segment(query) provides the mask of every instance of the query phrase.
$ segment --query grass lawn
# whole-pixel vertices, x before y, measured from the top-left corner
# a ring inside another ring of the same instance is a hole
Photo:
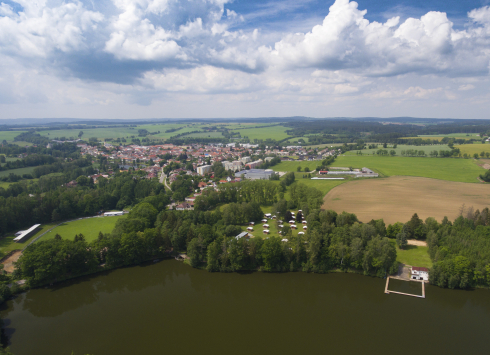
[[[46,224],[41,226],[38,232],[22,243],[17,243],[13,241],[15,235],[13,234],[9,235],[4,238],[0,239],[0,255],[4,255],[14,250],[21,250],[25,247],[35,238],[48,230],[57,224]]]
[[[332,165],[334,167],[351,167],[358,168],[367,167],[385,176],[393,176],[397,175],[426,177],[449,181],[470,182],[478,182],[478,176],[486,171],[480,167],[471,159],[449,158],[428,158],[406,157],[391,157],[347,155],[345,156],[339,156]],[[282,163],[275,166],[274,169],[282,164]]]
[[[408,245],[404,251],[396,247],[397,255],[397,261],[398,261],[404,264],[412,266],[425,267],[429,268],[432,267],[432,262],[430,259],[428,252],[428,247],[420,246]],[[392,239],[389,241],[396,245],[396,241]]]
[[[98,237],[99,232],[108,233],[112,232],[118,219],[127,217],[124,214],[123,216],[101,217],[77,220],[72,222],[64,223],[54,229],[48,233],[42,238],[39,240],[46,240],[54,238],[57,233],[63,238],[73,240],[76,234],[83,234],[85,237],[87,242],[94,240]]]
[[[266,223],[270,226],[267,228],[263,228],[263,223],[256,223],[254,227],[254,231],[250,232],[253,236],[259,236],[263,238],[270,236],[276,236],[280,237],[282,236],[278,233],[280,229],[278,229],[277,225],[276,220],[272,219],[268,219]],[[306,230],[303,230],[303,225],[300,223],[296,223],[298,229],[292,229],[292,235],[297,236],[299,232],[303,231],[306,235]],[[261,206],[262,210],[264,213],[271,213],[272,206]],[[263,229],[267,229],[271,232],[268,235],[263,233]],[[287,221],[283,221],[282,225],[291,225]],[[291,210],[291,212],[295,212],[297,214],[298,210]],[[245,231],[248,226],[245,226],[244,229]]]
[[[15,169],[0,171],[0,177],[7,176],[11,173],[22,176],[24,174],[31,174],[35,168],[36,167],[28,167],[24,168]]]
[[[7,188],[13,183],[7,182],[1,182],[0,180],[0,188],[8,189]]]
[[[485,152],[490,152],[490,144],[465,144],[463,145],[459,145],[455,146],[455,148],[459,148],[462,154],[466,153],[472,157],[473,157],[474,153],[480,154],[482,151]]]

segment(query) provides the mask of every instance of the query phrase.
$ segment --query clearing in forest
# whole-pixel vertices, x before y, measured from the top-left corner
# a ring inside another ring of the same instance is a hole
[[[343,211],[356,214],[360,221],[367,222],[373,219],[383,219],[387,225],[397,222],[407,222],[415,212],[424,220],[428,217],[433,217],[440,222],[446,215],[451,221],[458,217],[459,211],[463,203],[468,208],[473,206],[475,210],[489,207],[490,195],[490,185],[445,181],[419,177],[396,176],[394,177],[368,180],[354,180],[334,188],[325,196],[323,209],[332,209],[339,213]]]

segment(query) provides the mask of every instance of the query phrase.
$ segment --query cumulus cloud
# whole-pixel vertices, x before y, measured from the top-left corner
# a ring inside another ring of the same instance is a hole
[[[489,57],[488,46],[481,46],[482,43],[488,44],[490,29],[490,11],[488,7],[472,11],[469,16],[473,23],[465,30],[460,31],[453,29],[453,23],[449,21],[445,13],[432,11],[418,19],[411,17],[399,25],[399,17],[391,18],[384,23],[370,22],[365,18],[367,10],[359,10],[356,2],[345,0],[337,0],[331,7],[322,24],[316,26],[308,33],[291,34],[275,44],[272,54],[273,64],[286,68],[307,67],[332,70],[348,70],[362,72],[367,76],[389,76],[412,72],[423,73],[435,73],[452,76],[479,75],[488,73]]]
[[[259,16],[243,14],[227,8],[231,0],[101,0],[90,2],[83,0],[15,0],[16,6],[0,1],[0,57],[4,64],[0,67],[3,101],[16,102],[71,102],[78,104],[116,104],[118,99],[148,105],[170,95],[231,95],[249,100],[280,102],[314,102],[323,105],[341,100],[394,100],[399,103],[405,100],[440,101],[471,100],[484,103],[487,97],[479,96],[482,88],[487,88],[490,65],[490,7],[484,7],[468,12],[466,25],[457,30],[445,12],[430,11],[419,18],[390,18],[383,23],[367,20],[367,10],[361,9],[355,1],[337,0],[311,30],[295,33],[274,32],[273,25],[247,27],[247,21],[298,7],[299,3],[294,1],[272,2],[259,7],[266,12]],[[9,73],[8,64],[13,68],[23,77],[25,85]],[[48,95],[50,83],[56,88],[63,87],[63,93]],[[99,94],[89,94],[91,87]]]

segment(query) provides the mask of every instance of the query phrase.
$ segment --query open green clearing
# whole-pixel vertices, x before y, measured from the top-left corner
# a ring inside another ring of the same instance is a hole
[[[366,155],[361,156],[357,155],[342,155],[337,158],[331,167],[349,167],[358,168],[367,167],[385,176],[390,176],[401,175],[426,177],[450,181],[469,182],[478,182],[478,176],[486,171],[478,166],[472,159],[450,158],[431,158],[378,156]],[[297,167],[301,166],[303,170],[308,166],[312,172],[320,163],[320,161],[305,161],[299,162],[289,161],[278,164],[271,168],[276,171],[297,171]]]
[[[465,140],[474,139],[480,139],[480,138],[479,134],[473,133],[452,133],[454,134],[449,134],[429,135],[419,135],[416,137],[404,137],[401,139],[413,139],[418,138],[436,140],[434,139],[440,140],[444,138],[445,137],[459,139],[467,139]]]
[[[50,224],[41,225],[41,226],[37,233],[36,233],[22,243],[17,243],[12,240],[15,238],[15,234],[10,234],[0,240],[0,256],[3,256],[14,250],[21,250],[25,247],[34,239],[40,235],[56,225],[52,223]]]
[[[386,176],[402,175],[426,177],[450,181],[469,182],[478,182],[478,176],[486,171],[475,164],[473,160],[469,159],[451,158],[428,158],[404,157],[358,156],[354,155],[352,156],[339,156],[332,165],[334,167],[351,167],[358,168],[367,167],[380,173]]]
[[[7,140],[5,141],[10,142],[14,140],[14,138],[25,131],[0,131],[0,144],[3,140]]]
[[[407,150],[412,149],[410,150],[424,151],[428,156],[430,152],[435,150],[439,152],[441,150],[452,150],[446,145],[441,144],[435,145],[416,146],[412,145],[397,145],[397,148],[393,148],[393,145],[386,147],[388,148],[383,148],[383,144],[379,144],[377,149],[366,149],[361,151],[363,155],[371,155],[379,149],[384,149],[390,151],[395,150],[397,155],[401,156],[401,150]],[[345,155],[357,155],[356,152],[358,151],[350,151],[345,153]]]
[[[244,128],[232,130],[235,132],[239,132],[242,138],[248,137],[253,144],[254,139],[261,140],[265,140],[269,139],[280,140],[287,138],[288,136],[286,132],[289,128],[282,126],[271,126],[273,127],[255,128],[250,128],[248,129]]]
[[[428,247],[422,246],[409,245],[403,250],[396,247],[397,257],[397,261],[398,261],[406,265],[431,268],[432,266],[432,262],[429,256],[428,251]],[[395,240],[391,239],[390,242],[396,244]]]
[[[15,169],[0,171],[0,177],[8,176],[11,173],[22,176],[24,174],[30,174],[34,171],[35,167],[27,167],[23,168]]]
[[[467,154],[471,156],[475,155],[473,154],[475,153],[479,154],[483,151],[484,152],[490,152],[490,144],[465,144],[463,145],[459,145],[455,146],[455,148],[459,148],[462,154],[466,153]]]
[[[112,232],[118,220],[127,216],[125,215],[121,216],[100,217],[81,219],[75,221],[64,223],[55,228],[44,236],[39,240],[48,240],[54,238],[57,233],[64,239],[74,240],[75,235],[82,233],[85,237],[87,242],[94,240],[98,237],[99,232],[106,233]]]

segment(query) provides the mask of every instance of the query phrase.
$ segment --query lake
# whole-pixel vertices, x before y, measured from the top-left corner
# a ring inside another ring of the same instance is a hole
[[[264,273],[211,273],[194,269],[175,260],[167,260],[157,263],[120,269],[59,284],[54,287],[31,290],[4,304],[0,312],[15,355],[70,355],[73,351],[75,355],[143,355],[172,353],[189,354],[471,354],[489,353],[488,334],[490,327],[490,290],[463,291],[443,289],[431,286],[426,287],[426,299],[384,293],[385,280],[354,274],[333,273],[324,275],[299,273],[268,274]],[[403,291],[420,287],[419,283],[405,283],[390,282],[390,289],[400,287]]]

